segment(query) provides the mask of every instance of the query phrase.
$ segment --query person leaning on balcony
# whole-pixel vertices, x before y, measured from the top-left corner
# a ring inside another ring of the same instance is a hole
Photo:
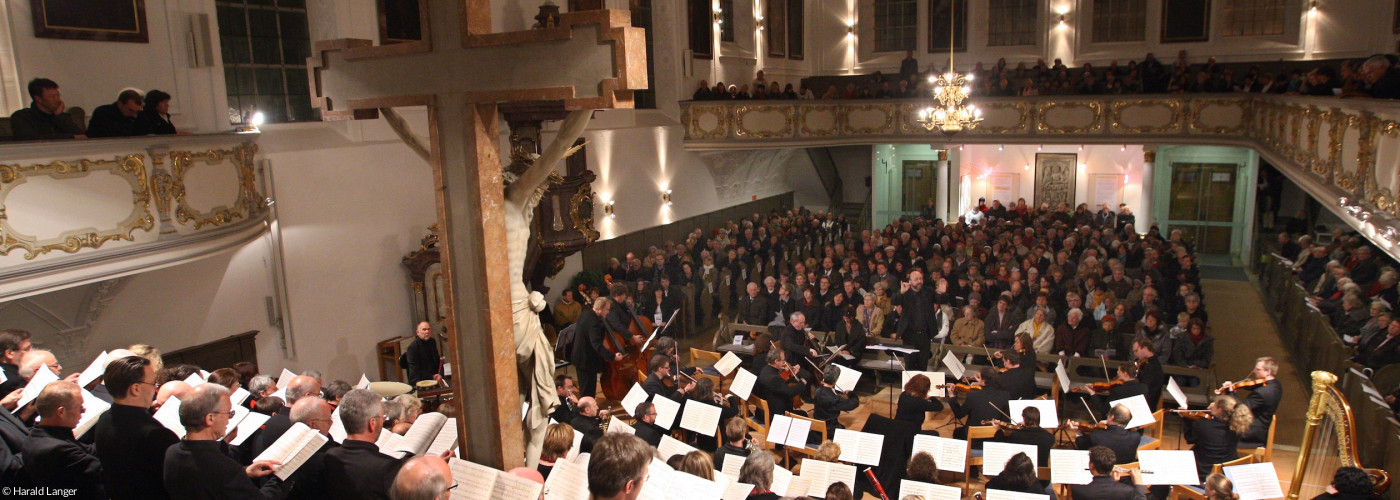
[[[15,111],[10,118],[14,138],[19,141],[81,138],[85,137],[83,126],[75,122],[70,114],[65,113],[66,107],[62,99],[58,84],[52,80],[44,78],[37,78],[29,82],[27,89],[33,101],[29,107]]]
[[[96,138],[107,137],[123,137],[139,135],[137,131],[138,116],[144,108],[144,95],[138,90],[129,88],[122,90],[119,94],[116,102],[99,106],[94,109],[87,133],[88,137]]]
[[[168,93],[153,89],[146,93],[144,108],[137,117],[136,135],[169,135],[179,133],[171,120],[169,109],[172,96]]]

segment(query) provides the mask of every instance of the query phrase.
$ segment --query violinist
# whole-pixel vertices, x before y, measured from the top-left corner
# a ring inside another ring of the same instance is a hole
[[[1102,423],[1104,428],[1093,432],[1083,433],[1074,421],[1070,421],[1070,430],[1081,434],[1075,439],[1075,445],[1077,449],[1089,449],[1096,446],[1103,446],[1113,450],[1116,457],[1116,464],[1125,464],[1138,461],[1136,452],[1141,440],[1140,434],[1125,429],[1125,425],[1132,420],[1132,413],[1126,406],[1119,404],[1111,409],[1108,413],[1108,418]]]
[[[1083,392],[1095,397],[1090,401],[1097,410],[1103,413],[1109,410],[1108,403],[1138,395],[1146,395],[1146,386],[1138,380],[1138,372],[1134,364],[1122,364],[1117,367],[1115,381],[1104,384],[1092,384],[1075,388],[1075,392]],[[1103,386],[1108,386],[1107,390]]]
[[[651,397],[663,397],[678,402],[683,400],[686,393],[694,389],[696,383],[692,380],[682,379],[684,383],[678,383],[672,372],[674,368],[671,358],[664,354],[655,354],[650,359],[648,365],[650,373],[642,385],[645,392]]]
[[[695,387],[686,394],[688,399],[710,405],[717,406],[721,408],[719,422],[724,422],[739,415],[739,408],[742,403],[736,396],[730,395],[726,396],[715,392],[715,387],[713,379],[703,378],[693,383]],[[712,436],[706,436],[699,433],[689,433],[688,444],[708,453],[714,453],[717,445]]]
[[[815,349],[816,344],[813,336],[808,329],[807,318],[802,312],[795,312],[790,315],[788,325],[782,329],[779,339],[782,350],[787,354],[786,358],[790,364],[796,366],[801,377],[805,381],[812,381],[815,377],[805,368],[803,359],[821,360],[820,353]]]
[[[898,405],[894,420],[922,425],[928,412],[937,412],[942,411],[944,407],[941,401],[935,398],[930,394],[931,382],[927,376],[920,374],[910,378],[899,397]]]
[[[578,394],[583,397],[595,396],[599,374],[606,369],[609,361],[620,361],[623,356],[619,353],[613,353],[602,344],[607,327],[603,320],[608,316],[613,302],[610,298],[601,297],[594,300],[591,308],[582,311],[575,325],[577,338],[570,361],[575,365],[578,377]]]
[[[1283,393],[1280,380],[1275,379],[1278,363],[1271,357],[1261,357],[1256,360],[1250,380],[1239,382],[1225,382],[1221,388],[1221,392],[1232,392],[1239,386],[1252,382],[1252,391],[1244,402],[1253,413],[1254,421],[1248,430],[1240,436],[1240,447],[1255,447],[1264,445],[1273,417],[1279,406]]]
[[[1138,371],[1137,378],[1145,387],[1145,395],[1149,408],[1156,411],[1165,382],[1165,375],[1152,340],[1145,337],[1138,337],[1133,341],[1132,348],[1133,355]]]
[[[1000,375],[1000,385],[1008,392],[1011,399],[1034,399],[1037,395],[1034,365],[1024,365],[1021,354],[1014,351],[999,351],[993,355],[1002,359],[1004,368]]]
[[[1041,427],[1041,414],[1038,408],[1032,407],[1025,407],[1021,413],[1022,423],[1018,425],[1008,425],[1004,422],[997,420],[998,432],[992,441],[1036,446],[1038,453],[1038,464],[1049,464],[1049,454],[1055,443],[1055,438],[1052,433]]]
[[[821,386],[816,389],[813,399],[813,419],[827,422],[827,430],[825,439],[831,439],[835,430],[844,428],[838,421],[841,412],[855,410],[860,404],[860,400],[854,392],[843,392],[836,388],[835,384],[841,372],[836,366],[828,365],[823,371]]]
[[[754,390],[754,394],[766,401],[773,415],[783,415],[787,412],[793,410],[792,398],[806,391],[806,384],[802,379],[794,374],[797,370],[790,366],[786,358],[786,351],[779,349],[771,349],[766,356],[767,364],[758,375]],[[754,418],[762,418],[761,414]]]
[[[973,372],[973,385],[982,385],[983,389],[969,392],[961,404],[955,399],[949,400],[956,419],[966,418],[965,423],[954,430],[954,439],[966,439],[968,425],[979,425],[984,421],[1001,418],[1008,411],[1010,395],[1001,385],[1001,374],[991,367],[982,367],[980,371]],[[973,445],[973,449],[981,449],[981,443],[979,439]]]
[[[1207,410],[1208,419],[1185,419],[1184,436],[1187,442],[1194,445],[1192,449],[1195,456],[1198,475],[1204,480],[1211,472],[1213,465],[1238,459],[1238,444],[1241,436],[1253,424],[1254,416],[1247,405],[1239,403],[1233,396],[1214,396]]]

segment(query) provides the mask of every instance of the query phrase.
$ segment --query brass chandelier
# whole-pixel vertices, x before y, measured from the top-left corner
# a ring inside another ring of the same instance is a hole
[[[971,90],[968,84],[973,78],[972,74],[963,75],[955,71],[953,64],[955,41],[954,36],[956,0],[952,0],[949,21],[950,40],[948,72],[942,75],[929,77],[929,82],[934,85],[933,94],[938,104],[932,104],[920,110],[918,123],[930,132],[937,130],[949,136],[965,130],[974,129],[982,120],[981,111],[974,106],[964,104]]]

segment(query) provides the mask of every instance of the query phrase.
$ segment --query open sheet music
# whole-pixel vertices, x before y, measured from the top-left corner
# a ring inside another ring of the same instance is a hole
[[[283,368],[277,380],[277,386],[283,389],[288,386],[293,378],[295,378],[296,374],[285,368]]]
[[[635,435],[635,428],[631,425],[628,424],[615,415],[611,415],[607,428],[607,433],[622,433]]]
[[[1009,407],[1008,415],[1012,418],[1011,423],[1016,424],[1022,424],[1022,414],[1025,408],[1030,407],[1036,407],[1040,412],[1040,427],[1048,429],[1056,429],[1059,425],[1059,421],[1056,409],[1056,401],[1052,400],[1010,400]]]
[[[21,397],[16,407],[16,412],[37,398],[44,388],[50,383],[60,380],[60,377],[56,374],[46,365],[42,365],[35,370],[34,374],[28,382],[21,393]]]
[[[455,418],[447,418],[437,435],[431,442],[424,454],[426,456],[439,456],[444,452],[448,450],[456,450],[458,446],[457,440],[458,434],[457,423]]]
[[[1234,484],[1234,492],[1239,495],[1239,500],[1261,500],[1283,498],[1284,494],[1274,464],[1269,462],[1223,467],[1222,471],[1225,475]]]
[[[454,458],[449,461],[453,482],[458,486],[452,490],[451,500],[537,500],[545,486],[529,480],[478,464]]]
[[[278,461],[281,465],[275,467],[274,474],[279,478],[286,480],[317,451],[328,442],[328,438],[320,434],[320,432],[301,423],[295,423],[280,437],[276,441],[253,460],[254,462],[266,460]]]
[[[573,438],[571,446],[569,450],[565,455],[565,459],[573,459],[581,455],[581,445],[584,435],[576,429],[572,429],[573,433]]]
[[[734,378],[729,387],[730,392],[742,400],[748,400],[757,379],[755,375],[746,369],[740,368],[736,373]]]
[[[85,388],[93,382],[104,375],[105,369],[108,362],[108,352],[103,350],[81,373],[78,380],[78,386]]]
[[[686,400],[680,424],[680,428],[691,430],[707,436],[715,436],[719,424],[722,408],[718,406],[708,404],[693,400]]]
[[[545,500],[588,500],[590,496],[588,487],[587,466],[570,460],[556,462],[556,463],[544,485]]]
[[[832,354],[836,355],[846,360],[855,360],[856,358],[849,354],[840,351],[843,346],[828,346],[827,351]]]
[[[1061,388],[1061,393],[1068,393],[1071,389],[1070,381],[1065,364],[1065,362],[1060,362],[1056,364],[1055,373]]]
[[[965,367],[955,354],[951,351],[949,351],[942,360],[945,365],[956,380],[962,379],[966,369]]]
[[[697,449],[673,438],[669,435],[663,434],[659,443],[657,449],[660,454],[665,460],[675,455],[685,455]]]
[[[401,454],[396,451],[397,444],[401,436],[390,431],[386,428],[381,428],[380,433],[375,443],[381,453],[387,455],[395,457],[401,457]]]
[[[621,401],[622,407],[627,411],[629,415],[635,415],[636,406],[642,402],[646,402],[649,396],[642,387],[640,383],[634,383]]]
[[[831,366],[836,366],[840,373],[835,385],[836,388],[844,392],[849,392],[854,391],[861,376],[861,372],[838,364],[832,364]]]
[[[841,445],[841,453],[839,460],[844,462],[875,466],[878,466],[884,442],[884,435],[855,431],[847,429],[836,429],[832,440]]]
[[[739,477],[741,469],[747,457],[731,453],[724,456],[721,472],[732,480],[737,481]]]
[[[906,370],[902,372],[902,378],[901,387],[907,386],[910,379],[917,375],[923,375],[929,378],[932,386],[929,392],[930,395],[936,397],[946,397],[946,393],[945,389],[935,387],[945,383],[945,373],[940,371],[924,371]]]
[[[914,437],[913,445],[911,449],[911,456],[920,452],[927,452],[934,458],[936,465],[939,470],[962,472],[966,469],[966,460],[969,447],[968,441],[923,434],[919,434]]]
[[[73,431],[74,437],[81,437],[94,426],[98,419],[98,417],[110,409],[111,405],[97,397],[85,389],[81,389],[83,412],[77,425]]]
[[[1110,401],[1109,408],[1122,404],[1130,410],[1132,417],[1125,427],[1128,429],[1132,429],[1152,424],[1156,422],[1154,415],[1147,403],[1145,396],[1141,395],[1136,395],[1131,397],[1119,400]]]
[[[236,446],[242,444],[248,439],[272,417],[266,414],[254,412],[249,412],[235,427],[237,434],[229,443]]]
[[[340,410],[338,406],[333,412],[331,416],[332,423],[329,432],[331,439],[338,443],[342,443],[348,435],[340,416]]]
[[[1049,495],[1043,494],[1035,494],[993,489],[988,489],[986,492],[986,500],[1049,500]]]
[[[769,489],[774,493],[780,496],[788,496],[789,487],[795,478],[793,474],[788,470],[775,463],[772,475],[773,479]],[[802,487],[802,492],[806,491],[806,487]]]
[[[1050,453],[1051,483],[1060,484],[1080,485],[1089,484],[1092,480],[1088,450],[1052,449]]]
[[[1026,453],[1035,467],[1038,459],[1038,451],[1037,446],[987,441],[982,443],[984,460],[983,471],[983,476],[995,476],[1000,474],[1009,459],[1018,453]]]
[[[230,393],[230,400],[233,406],[236,407],[243,406],[243,404],[251,395],[251,393],[242,387],[239,387]]]
[[[396,439],[394,444],[391,448],[389,455],[397,457],[403,457],[409,455],[422,456],[440,432],[446,423],[447,417],[440,413],[428,413],[419,416],[406,433]]]
[[[854,490],[856,471],[856,466],[825,462],[813,459],[809,459],[802,462],[801,477],[809,481],[808,487],[805,491],[808,496],[825,498],[826,491],[830,485],[836,482],[842,482]],[[790,485],[788,490],[789,496],[797,496],[803,494]]]
[[[741,483],[736,481],[730,482],[722,493],[721,500],[745,500],[752,491],[755,485],[751,484]]]
[[[1189,450],[1143,450],[1138,452],[1138,456],[1144,485],[1199,485],[1200,481],[1196,471],[1196,460],[1193,452]]]
[[[718,361],[712,367],[723,376],[727,376],[742,364],[742,359],[740,358],[732,352],[726,352],[726,354]]]
[[[186,433],[185,429],[181,423],[179,417],[180,400],[176,397],[172,396],[153,414],[153,418],[165,427],[175,433],[178,437],[183,439]]]
[[[903,479],[900,483],[900,495],[917,495],[921,496],[926,500],[961,500],[962,496],[962,489],[954,487]]]
[[[797,447],[805,447],[811,424],[809,420],[796,419],[783,415],[774,415],[771,419],[771,424],[766,438],[768,443],[780,444]]]
[[[189,375],[184,381],[187,384],[191,387],[195,387],[202,384],[206,382],[206,378],[200,374],[200,373],[196,372]]]
[[[675,421],[681,407],[680,403],[665,397],[657,396],[652,398],[652,402],[657,413],[656,421],[653,424],[670,431],[675,424]]]
[[[1177,383],[1175,378],[1171,377],[1168,377],[1167,392],[1177,404],[1179,409],[1185,409],[1189,408],[1187,397]]]

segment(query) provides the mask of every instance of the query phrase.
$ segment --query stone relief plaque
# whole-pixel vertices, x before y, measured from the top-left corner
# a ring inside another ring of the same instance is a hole
[[[1052,209],[1062,202],[1073,207],[1075,199],[1077,164],[1077,154],[1071,153],[1038,153],[1036,157],[1034,204],[1048,203]]]

